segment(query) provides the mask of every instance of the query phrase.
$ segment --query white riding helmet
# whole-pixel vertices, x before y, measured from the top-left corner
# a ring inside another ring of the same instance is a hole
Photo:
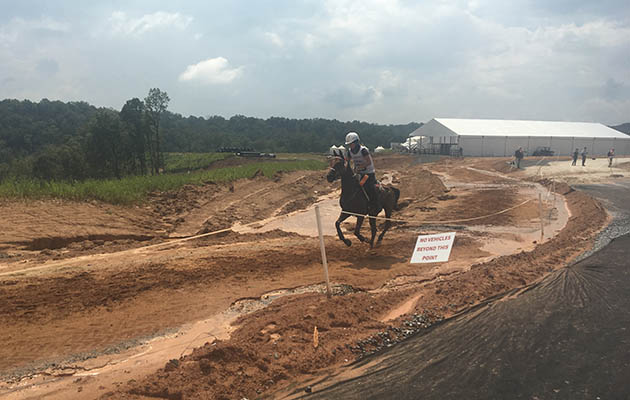
[[[345,144],[348,145],[356,141],[360,141],[359,136],[356,132],[349,132],[346,136],[345,140]]]

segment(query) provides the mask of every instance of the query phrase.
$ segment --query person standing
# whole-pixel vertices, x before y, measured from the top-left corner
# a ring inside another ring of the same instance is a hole
[[[524,156],[524,153],[522,147],[519,147],[515,152],[515,156],[517,168],[521,169],[520,168],[520,163]]]
[[[585,146],[581,153],[582,161],[582,166],[585,166],[586,159],[588,154],[587,150],[587,146],[586,148]]]
[[[579,155],[579,150],[580,149],[576,148],[573,154],[573,160],[571,165],[574,166],[575,166]]]
[[[613,160],[614,156],[614,148],[611,148],[607,155],[608,159],[609,157],[609,162],[608,166],[611,167],[612,167]]]

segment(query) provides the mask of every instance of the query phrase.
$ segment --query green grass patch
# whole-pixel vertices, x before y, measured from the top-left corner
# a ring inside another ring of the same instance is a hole
[[[319,161],[326,162],[326,155],[321,153],[275,153],[277,159],[286,160],[315,160]]]
[[[324,162],[312,160],[288,161],[279,160],[245,164],[240,166],[187,173],[170,173],[154,176],[137,176],[120,179],[96,180],[89,180],[81,182],[62,182],[18,179],[5,181],[0,184],[0,198],[40,199],[45,198],[58,198],[78,201],[97,200],[113,204],[132,204],[142,202],[149,193],[156,191],[169,191],[176,190],[187,184],[202,184],[206,182],[228,182],[243,178],[250,178],[259,170],[267,177],[273,176],[277,172],[286,172],[300,170],[318,170],[327,167]]]
[[[191,171],[201,169],[209,166],[214,162],[230,157],[234,157],[233,153],[164,153],[165,171],[172,172]]]

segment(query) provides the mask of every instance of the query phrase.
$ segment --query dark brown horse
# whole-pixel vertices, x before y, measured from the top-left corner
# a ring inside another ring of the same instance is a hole
[[[369,218],[371,232],[371,236],[370,240],[360,234],[360,230],[364,219],[364,215],[377,216],[383,209],[387,218],[391,217],[392,211],[396,209],[400,193],[398,189],[392,186],[383,187],[377,189],[378,197],[378,205],[375,207],[369,207],[367,196],[350,166],[350,161],[340,152],[333,152],[334,156],[331,160],[331,167],[327,175],[328,182],[332,182],[338,178],[341,178],[341,190],[340,204],[342,211],[335,224],[339,239],[343,241],[347,246],[351,246],[351,241],[345,238],[339,225],[350,216],[347,212],[362,215],[357,217],[357,221],[354,232],[355,236],[362,242],[369,242],[371,248],[373,248],[377,229],[375,218]],[[381,242],[385,233],[391,227],[391,221],[387,219],[377,241],[377,245]]]

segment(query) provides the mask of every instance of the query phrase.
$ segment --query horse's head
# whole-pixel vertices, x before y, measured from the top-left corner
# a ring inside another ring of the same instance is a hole
[[[346,160],[342,152],[333,151],[333,155],[329,161],[329,171],[326,176],[328,182],[332,182],[341,177],[346,167]]]
[[[344,162],[345,162],[342,158],[338,157],[334,157],[330,159],[329,171],[326,176],[327,181],[331,183],[337,179],[341,177],[342,170],[344,167]]]

